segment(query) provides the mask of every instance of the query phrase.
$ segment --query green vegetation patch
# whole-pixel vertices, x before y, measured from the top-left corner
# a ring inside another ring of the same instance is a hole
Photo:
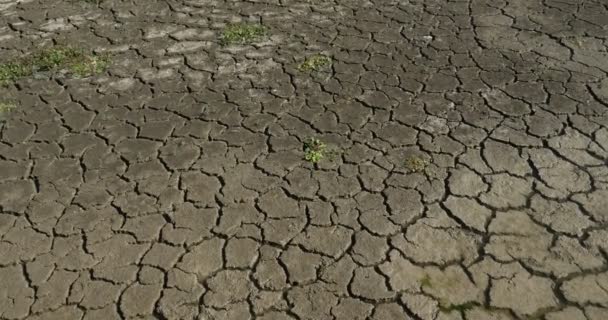
[[[421,158],[417,156],[410,156],[412,157],[408,157],[405,161],[405,165],[406,169],[410,172],[424,172],[428,166],[428,162]]]
[[[82,49],[70,47],[56,47],[47,49],[33,55],[30,62],[31,66],[34,71],[52,71],[65,70],[78,77],[88,77],[103,72],[109,65],[110,59],[108,55],[98,55],[88,54]]]
[[[67,0],[75,4],[93,5],[99,5],[105,0]]]
[[[323,159],[326,155],[327,151],[327,147],[325,143],[315,138],[311,138],[304,142],[304,146],[305,160],[313,163],[317,163]]]
[[[81,78],[86,77],[92,76],[101,73],[107,69],[110,63],[110,59],[109,56],[105,55],[103,56],[86,56],[79,60],[74,62],[70,67],[70,71],[76,76]]]
[[[65,71],[73,76],[81,78],[91,76],[102,72],[109,66],[110,60],[109,55],[95,55],[86,53],[84,50],[71,47],[54,47],[40,51],[29,56],[6,63],[0,64],[0,85],[6,85],[25,77],[30,76],[37,72],[50,72]]]
[[[330,57],[321,54],[317,54],[307,58],[298,66],[298,70],[303,72],[307,72],[318,71],[327,67],[331,65],[332,61]]]
[[[451,304],[447,306],[444,306],[440,304],[439,307],[440,311],[444,312],[445,313],[449,313],[453,311],[463,312],[472,309],[479,304],[472,302],[466,302],[468,303],[460,304]]]
[[[319,163],[321,160],[326,159],[333,161],[338,154],[337,150],[330,149],[325,143],[316,138],[309,138],[304,143],[304,155],[305,160],[314,164]]]
[[[258,40],[266,35],[267,35],[268,31],[266,27],[259,24],[255,24],[240,23],[236,24],[231,24],[226,27],[223,31],[220,37],[220,42],[222,45],[241,44],[249,44]]]
[[[8,114],[9,113],[17,107],[14,103],[6,102],[0,102],[0,122],[3,122]]]
[[[9,63],[0,64],[0,85],[7,85],[21,78],[31,75],[32,71],[28,66],[21,63],[15,62],[7,62]]]

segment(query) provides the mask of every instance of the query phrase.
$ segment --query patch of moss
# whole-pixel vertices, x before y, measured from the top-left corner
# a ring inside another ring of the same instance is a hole
[[[267,28],[259,24],[251,24],[239,23],[237,24],[231,24],[226,27],[223,31],[220,37],[220,41],[221,45],[242,44],[249,44],[261,38],[266,35],[268,31]]]
[[[317,54],[309,57],[303,62],[298,66],[298,70],[303,72],[307,72],[318,71],[330,65],[332,61],[330,57],[321,54]]]
[[[425,171],[427,166],[428,166],[428,162],[421,158],[416,156],[410,156],[412,157],[408,157],[405,161],[405,166],[409,172],[423,172]]]
[[[42,50],[29,56],[6,63],[0,64],[0,85],[6,85],[25,77],[30,76],[36,72],[54,72],[62,70],[77,77],[86,77],[103,72],[109,66],[110,60],[109,55],[99,55],[87,54],[84,50],[71,47],[62,47],[58,46]]]

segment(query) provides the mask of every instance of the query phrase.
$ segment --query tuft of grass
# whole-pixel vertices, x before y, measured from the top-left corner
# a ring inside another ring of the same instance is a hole
[[[110,60],[109,55],[94,55],[85,53],[84,50],[71,47],[62,47],[58,46],[40,51],[29,56],[13,61],[2,64],[0,64],[0,85],[6,85],[25,77],[30,76],[36,72],[54,72],[62,70],[77,77],[88,77],[102,72],[109,66]]]
[[[248,44],[260,39],[261,38],[266,35],[268,31],[266,27],[259,24],[251,24],[240,23],[236,24],[231,24],[226,27],[223,31],[220,37],[220,41],[221,45],[242,44]]]
[[[408,157],[405,161],[405,166],[409,172],[423,172],[425,171],[427,166],[428,166],[428,162],[421,158],[416,156],[410,156],[412,157]]]
[[[300,64],[297,69],[303,72],[308,72],[317,71],[322,69],[330,65],[332,61],[330,57],[320,54],[316,54],[305,59],[305,61]]]
[[[17,107],[15,104],[7,102],[0,102],[0,122],[2,122],[4,121],[7,114]]]

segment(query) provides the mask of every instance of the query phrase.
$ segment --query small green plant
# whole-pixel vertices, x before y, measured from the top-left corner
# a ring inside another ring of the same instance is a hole
[[[70,47],[58,47],[60,46],[46,49],[20,59],[6,63],[0,65],[0,85],[7,85],[24,77],[30,76],[37,72],[54,72],[62,70],[77,77],[87,77],[104,71],[108,66],[110,62],[109,56],[105,55],[98,55],[86,54],[84,50]]]
[[[307,58],[298,66],[298,70],[304,72],[308,72],[317,71],[330,65],[332,61],[329,57],[321,54],[317,54]]]
[[[305,160],[315,164],[319,162],[323,159],[327,159],[332,161],[338,156],[339,152],[333,149],[329,149],[325,143],[316,138],[310,138],[304,142],[304,146]]]
[[[6,102],[0,102],[0,122],[3,122],[5,119],[6,115],[14,109],[16,108],[16,105],[12,103]]]
[[[306,160],[312,163],[317,163],[324,158],[327,151],[327,147],[325,143],[315,138],[311,138],[304,142],[305,161]]]
[[[425,171],[427,166],[428,166],[428,162],[419,157],[415,156],[409,156],[405,161],[405,166],[409,172],[423,172]]]
[[[226,27],[223,31],[220,37],[220,41],[221,45],[242,44],[248,44],[253,42],[259,39],[267,34],[267,28],[261,25],[257,24],[249,24],[240,23],[236,24],[231,24]]]

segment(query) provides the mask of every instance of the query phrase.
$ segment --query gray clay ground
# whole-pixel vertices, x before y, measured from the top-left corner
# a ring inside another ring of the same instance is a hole
[[[21,79],[0,89],[0,98],[15,103],[0,131],[0,319],[56,319],[355,320],[359,319],[472,320],[608,320],[608,2],[604,0],[234,0],[30,1],[0,0],[0,63],[58,43],[112,54],[110,68],[96,76],[78,79],[40,74]],[[265,33],[250,44],[226,44],[221,35],[227,24],[239,21],[264,25]],[[314,164],[305,159],[304,145],[309,138],[316,138],[333,153]],[[301,62],[320,54],[331,58],[330,65],[314,70]]]

